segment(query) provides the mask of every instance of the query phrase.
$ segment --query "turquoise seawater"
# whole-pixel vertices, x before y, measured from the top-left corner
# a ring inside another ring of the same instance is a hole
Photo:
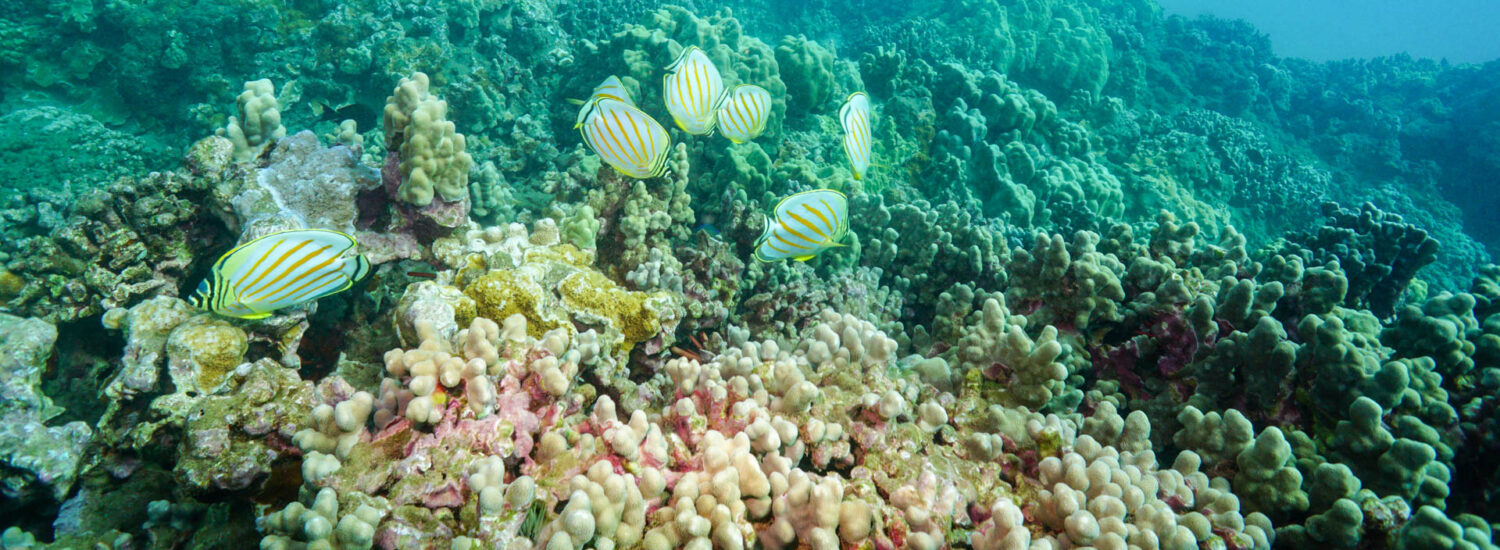
[[[0,7],[0,433],[0,548],[885,549],[1493,549],[1500,516],[1500,243],[1500,69],[1482,24],[1495,8],[1447,0],[1427,6],[1263,3],[1232,6],[1156,0],[785,0],[227,1],[26,0]]]

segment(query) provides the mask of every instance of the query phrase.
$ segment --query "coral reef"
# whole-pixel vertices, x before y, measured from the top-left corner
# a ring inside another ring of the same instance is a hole
[[[1164,16],[1154,3],[1133,1],[743,2],[674,6],[615,2],[192,4],[153,2],[21,3],[0,27],[1,156],[16,167],[0,207],[0,489],[9,518],[0,547],[482,548],[1343,549],[1494,548],[1492,521],[1500,517],[1500,270],[1474,235],[1499,235],[1480,213],[1494,198],[1446,182],[1483,183],[1493,167],[1493,69],[1399,58],[1326,64],[1274,57],[1266,39],[1243,23]],[[637,181],[612,171],[578,142],[575,99],[612,74],[645,113],[664,121],[661,71],[686,48],[700,47],[732,86],[753,83],[772,96],[766,132],[751,143],[675,132],[662,176]],[[347,292],[256,321],[223,317],[182,300],[233,244],[287,228],[326,228],[354,235],[373,268]],[[849,197],[849,237],[806,262],[758,262],[751,254],[779,198],[819,188]],[[855,181],[839,141],[838,101],[857,91],[870,97],[874,164]]]
[[[123,179],[104,188],[91,190],[71,202],[61,214],[66,221],[43,234],[5,242],[7,288],[2,294],[10,311],[55,322],[71,321],[98,315],[108,308],[126,306],[147,297],[178,292],[204,245],[223,239],[206,206],[212,189],[230,173],[231,143],[225,139],[201,141],[187,152],[187,171],[156,173],[137,179]]]
[[[354,234],[360,214],[356,200],[360,193],[378,188],[381,180],[375,171],[359,163],[359,150],[347,147],[323,147],[311,132],[304,131],[279,141],[268,155],[265,167],[245,173],[243,177],[228,180],[215,191],[218,197],[227,197],[235,224],[248,234],[265,234],[277,229],[298,228],[320,228]]]
[[[0,391],[4,398],[0,413],[4,428],[0,430],[0,446],[8,450],[0,467],[0,491],[13,506],[38,497],[61,501],[70,493],[85,457],[85,450],[93,434],[89,425],[83,421],[49,422],[65,412],[42,392],[41,384],[57,335],[56,328],[42,320],[0,315]]]

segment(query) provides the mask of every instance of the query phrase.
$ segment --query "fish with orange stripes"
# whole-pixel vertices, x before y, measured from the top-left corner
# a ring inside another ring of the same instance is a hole
[[[765,230],[755,245],[754,256],[758,261],[769,262],[790,259],[806,262],[826,249],[847,246],[841,243],[849,229],[847,198],[840,192],[827,189],[819,189],[795,194],[781,200],[773,211],[774,216],[767,216]]]
[[[709,135],[714,131],[718,118],[717,114],[728,93],[719,71],[703,50],[695,46],[689,46],[683,50],[675,62],[667,67],[667,73],[664,77],[664,100],[667,110],[681,129],[692,135]]]
[[[597,97],[586,105],[579,129],[586,144],[608,164],[622,174],[639,180],[661,176],[665,171],[671,140],[665,127],[641,110],[618,99]]]
[[[215,262],[208,277],[200,283],[189,301],[196,307],[227,316],[248,319],[263,319],[278,310],[310,302],[347,289],[370,272],[370,263],[364,256],[353,252],[358,242],[351,236],[334,230],[305,229],[278,232],[255,239],[228,251]]]
[[[771,110],[771,94],[762,87],[751,85],[740,85],[733,90],[717,114],[719,131],[734,143],[739,144],[749,142],[764,132]]]
[[[869,96],[863,92],[853,92],[840,109],[839,118],[844,131],[843,146],[849,159],[853,177],[860,181],[870,165],[871,157],[871,124]]]

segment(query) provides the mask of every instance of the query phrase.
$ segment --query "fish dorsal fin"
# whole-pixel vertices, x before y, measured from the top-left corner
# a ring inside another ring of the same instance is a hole
[[[695,51],[702,51],[695,45],[691,45],[684,48],[679,54],[679,55],[665,70],[670,73],[678,69],[681,65],[685,63],[689,56]]]
[[[588,116],[595,108],[599,101],[606,99],[614,100],[634,107],[634,102],[621,80],[615,75],[611,75],[594,88],[588,100],[571,100],[582,106],[575,122],[575,128],[580,128]]]
[[[595,88],[593,96],[597,98],[609,98],[617,100],[630,105],[635,105],[622,81],[616,75],[611,75]]]

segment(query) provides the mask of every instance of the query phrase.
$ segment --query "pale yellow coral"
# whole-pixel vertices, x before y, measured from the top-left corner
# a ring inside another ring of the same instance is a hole
[[[535,245],[518,243],[521,249],[510,261],[520,260],[514,268],[491,269],[467,284],[464,291],[477,304],[477,316],[493,319],[505,319],[517,314],[526,318],[528,335],[538,337],[549,330],[563,329],[573,333],[575,323],[596,327],[609,339],[622,339],[620,354],[625,355],[633,345],[663,334],[670,334],[681,314],[678,299],[667,293],[650,293],[627,290],[590,266],[592,255],[569,244]]]
[[[399,199],[418,206],[431,204],[435,193],[447,201],[463,200],[468,194],[468,173],[473,164],[472,157],[467,153],[464,135],[456,133],[454,124],[447,119],[447,102],[428,94],[429,80],[424,73],[418,72],[401,81],[388,99],[384,112],[387,150],[400,152],[401,185],[397,192]]]
[[[231,116],[226,127],[220,132],[234,143],[234,161],[239,162],[248,162],[259,156],[266,144],[273,143],[286,135],[286,129],[281,125],[280,106],[275,96],[273,83],[268,78],[244,83],[244,90],[237,98],[238,117]]]

